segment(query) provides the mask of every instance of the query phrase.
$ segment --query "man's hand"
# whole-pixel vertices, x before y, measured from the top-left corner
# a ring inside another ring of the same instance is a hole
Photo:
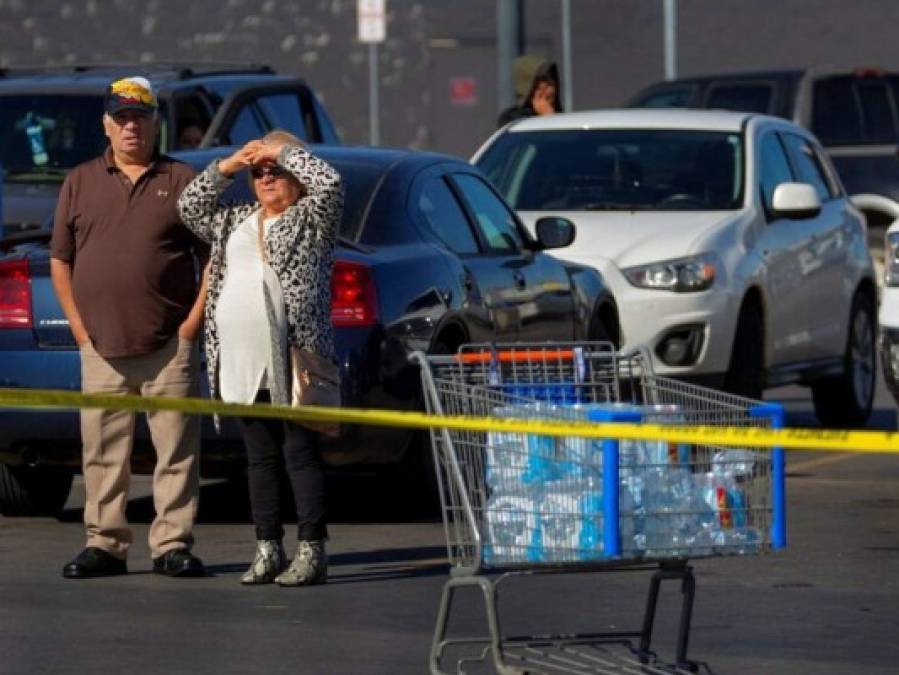
[[[239,149],[226,159],[219,161],[218,166],[220,172],[227,177],[230,177],[242,169],[246,168],[257,162],[255,158],[258,152],[260,147],[264,147],[261,140],[254,140],[249,142]]]
[[[537,86],[532,97],[531,106],[538,115],[544,115],[556,113],[555,105],[556,88],[553,84],[546,82],[540,82]]]
[[[178,337],[183,340],[190,341],[194,341],[199,334],[200,322],[196,321],[192,321],[188,319],[179,326],[178,331]]]
[[[83,347],[90,343],[90,337],[85,327],[80,314],[75,304],[72,286],[72,269],[70,263],[51,257],[50,262],[51,280],[59,302],[68,321],[73,338],[79,347]]]
[[[196,300],[187,317],[179,327],[177,333],[179,338],[183,340],[193,341],[198,337],[203,321],[203,313],[208,287],[208,281],[210,268],[210,264],[208,261],[203,271],[200,282]]]

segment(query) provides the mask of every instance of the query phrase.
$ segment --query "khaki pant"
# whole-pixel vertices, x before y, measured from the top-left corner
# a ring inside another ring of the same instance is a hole
[[[132,538],[126,516],[126,509],[130,479],[130,462],[134,433],[134,412],[81,409],[81,424],[83,451],[83,471],[86,494],[84,514],[88,546],[96,546],[124,560]],[[153,477],[153,496],[156,515],[149,532],[150,554],[155,558],[172,549],[190,548],[193,542],[192,529],[197,510],[199,481],[199,418],[175,412],[160,411],[147,413],[147,420],[156,453],[157,462]],[[162,349],[149,355],[104,359],[89,344],[81,349],[82,390],[86,393],[182,397],[197,395],[198,356],[197,344],[175,337]]]

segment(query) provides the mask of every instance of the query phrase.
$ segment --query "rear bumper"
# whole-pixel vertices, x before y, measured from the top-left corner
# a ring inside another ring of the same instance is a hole
[[[342,330],[338,342],[343,381],[343,404],[352,407],[410,410],[418,409],[420,387],[417,369],[408,363],[405,348],[397,341],[383,340],[376,332],[365,329]],[[0,408],[0,462],[10,464],[42,464],[81,468],[80,424],[78,411]],[[0,350],[0,383],[1,387],[80,390],[80,366],[78,350],[73,349],[52,350]],[[332,466],[393,463],[401,459],[413,435],[411,431],[372,426],[345,425],[338,439],[323,441],[324,460]],[[216,433],[210,417],[204,416],[202,423],[201,473],[208,478],[243,471],[246,461],[235,419],[223,418],[221,433]],[[132,466],[136,473],[152,472],[154,460],[150,436],[142,415],[137,415]],[[205,371],[201,379],[201,396],[207,396]]]

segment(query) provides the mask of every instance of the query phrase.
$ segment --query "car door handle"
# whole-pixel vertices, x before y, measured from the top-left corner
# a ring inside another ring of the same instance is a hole
[[[474,280],[470,274],[464,274],[460,276],[460,281],[463,287],[467,291],[472,291],[475,285]]]
[[[514,281],[515,279],[515,284],[518,289],[523,289],[527,287],[527,282],[525,276],[519,272],[515,272],[513,275]]]

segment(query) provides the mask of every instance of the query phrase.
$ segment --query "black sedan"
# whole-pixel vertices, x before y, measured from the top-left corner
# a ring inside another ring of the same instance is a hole
[[[345,406],[412,410],[421,408],[419,373],[407,358],[412,351],[447,352],[466,342],[565,341],[576,339],[618,339],[617,307],[598,273],[591,269],[561,262],[543,251],[568,245],[575,236],[574,225],[565,219],[547,218],[537,225],[538,241],[533,240],[512,211],[478,169],[458,158],[408,150],[321,146],[313,150],[342,174],[346,191],[338,254],[332,280],[332,321],[342,369]],[[403,458],[416,434],[392,429],[345,426],[341,438],[327,446],[326,457],[331,464],[396,462]],[[199,168],[229,151],[223,149],[186,153],[181,157]],[[237,179],[223,201],[243,201],[251,198],[245,180]]]

